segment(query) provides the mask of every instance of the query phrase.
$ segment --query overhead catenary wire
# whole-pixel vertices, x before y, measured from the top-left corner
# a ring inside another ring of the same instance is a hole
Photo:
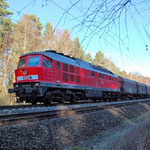
[[[105,41],[110,45],[115,48],[115,49],[120,51],[121,50],[106,39],[105,38],[101,36],[101,38]],[[127,57],[135,63],[138,64],[137,61],[136,61],[128,55],[126,53],[122,52],[123,55]],[[49,1],[58,7],[65,12],[65,9],[63,8],[55,2],[51,0],[49,0]],[[68,14],[80,23],[82,23],[79,19],[72,15],[71,13],[67,12],[67,14]],[[144,67],[146,66],[142,67],[144,66],[140,64],[138,65],[143,69],[146,69],[148,71],[147,68]],[[85,27],[89,27],[88,26],[84,24]],[[96,35],[100,36],[97,32]],[[91,29],[88,30],[92,30],[90,31],[95,32]]]
[[[63,16],[65,13],[70,14],[69,15],[80,23],[81,23],[81,21],[70,13],[71,12],[67,11],[55,2],[51,0],[49,1],[58,7],[65,12],[64,14],[63,12]],[[111,43],[106,39],[104,37],[100,37],[110,45],[115,48],[115,49],[120,51],[120,49]],[[138,64],[135,60],[128,55],[126,53],[122,52],[123,55],[127,57],[135,63]],[[62,19],[62,18],[58,21],[58,23],[55,27],[55,31],[57,27],[58,26]],[[139,66],[144,69],[142,65],[140,63]],[[96,35],[100,36],[97,32]],[[14,10],[17,12],[20,12],[16,10]],[[85,24],[83,25],[86,27],[87,27]],[[90,30],[93,32],[93,31],[91,28]]]
[[[134,25],[136,30],[138,31],[136,32],[140,35],[139,36],[144,44],[146,49],[147,51],[148,49],[148,44],[146,43],[142,33],[138,24],[136,21],[137,20],[133,17],[135,16],[133,15],[131,10],[129,8],[129,14],[132,21]],[[143,25],[142,23],[142,25],[147,36],[148,36],[148,34],[146,30]],[[149,52],[148,54],[150,55]]]
[[[129,10],[129,15],[132,21],[133,22],[138,34],[139,34],[139,36],[143,42],[145,46],[146,44],[145,40],[142,34],[139,26],[138,23],[137,24],[135,17],[134,19],[134,15],[133,15],[131,10],[129,8],[128,12]]]

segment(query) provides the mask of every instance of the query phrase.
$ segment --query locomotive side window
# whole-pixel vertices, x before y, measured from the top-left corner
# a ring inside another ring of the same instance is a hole
[[[103,75],[99,74],[99,78],[102,78],[102,76]]]
[[[92,71],[91,74],[94,78],[94,71]]]
[[[45,60],[44,58],[43,62],[43,66],[48,68],[52,68],[52,62],[49,60]]]
[[[20,68],[25,67],[26,59],[21,59],[19,62],[18,68]]]
[[[28,66],[38,66],[39,64],[39,62],[40,58],[38,57],[30,57],[29,59]]]
[[[104,80],[105,79],[105,75],[103,75]]]
[[[111,77],[109,75],[109,80],[111,80]]]
[[[60,69],[60,63],[57,63],[57,69]]]
[[[68,65],[67,64],[63,64],[63,71],[69,72],[68,71]]]

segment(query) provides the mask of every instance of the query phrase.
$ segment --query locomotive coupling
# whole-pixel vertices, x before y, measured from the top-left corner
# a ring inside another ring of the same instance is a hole
[[[13,89],[8,89],[8,93],[10,93],[10,94],[15,92],[15,90]]]

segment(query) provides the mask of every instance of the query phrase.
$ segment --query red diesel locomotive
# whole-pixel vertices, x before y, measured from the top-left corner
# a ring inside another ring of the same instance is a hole
[[[37,102],[41,102],[45,104],[49,104],[52,102],[64,103],[65,101],[69,101],[70,103],[74,103],[78,100],[87,99],[99,100],[104,99],[118,99],[118,98],[122,99],[131,98],[148,97],[150,94],[150,87],[146,85],[127,79],[119,77],[108,70],[98,66],[95,66],[91,64],[76,58],[72,58],[61,53],[55,53],[57,52],[52,50],[48,50],[44,52],[33,52],[25,54],[21,56],[19,62],[18,67],[15,71],[16,82],[13,84],[14,88],[7,91],[10,93],[16,93],[17,101],[20,102],[26,101],[28,103],[36,104]]]

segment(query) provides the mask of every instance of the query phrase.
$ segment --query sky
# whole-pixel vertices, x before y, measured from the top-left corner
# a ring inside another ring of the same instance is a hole
[[[14,23],[15,23],[21,19],[24,14],[33,14],[37,16],[40,20],[43,26],[45,26],[47,22],[50,22],[55,29],[63,30],[68,29],[71,36],[72,40],[76,37],[79,37],[81,44],[83,48],[86,53],[90,52],[93,58],[99,50],[103,52],[105,56],[113,61],[122,71],[131,72],[137,72],[145,76],[150,77],[150,40],[148,30],[150,33],[150,18],[149,16],[150,12],[150,8],[148,7],[150,3],[148,0],[144,2],[141,0],[131,1],[132,2],[127,9],[122,11],[122,15],[113,25],[109,26],[109,30],[99,29],[102,27],[95,28],[99,22],[100,23],[103,16],[99,15],[91,25],[88,21],[88,19],[91,19],[94,14],[94,9],[99,7],[97,7],[100,1],[96,0],[95,6],[92,3],[92,1],[88,0],[42,0],[6,0],[9,5],[9,10],[15,14],[11,17]],[[84,15],[87,11],[89,12],[88,17]],[[107,22],[101,22],[106,26]],[[91,9],[86,9],[91,6],[92,5]],[[70,6],[74,3],[74,7]],[[118,8],[115,6],[114,10]],[[87,23],[83,21],[86,19]],[[102,35],[103,30],[105,34]],[[93,14],[90,16],[89,14]]]

